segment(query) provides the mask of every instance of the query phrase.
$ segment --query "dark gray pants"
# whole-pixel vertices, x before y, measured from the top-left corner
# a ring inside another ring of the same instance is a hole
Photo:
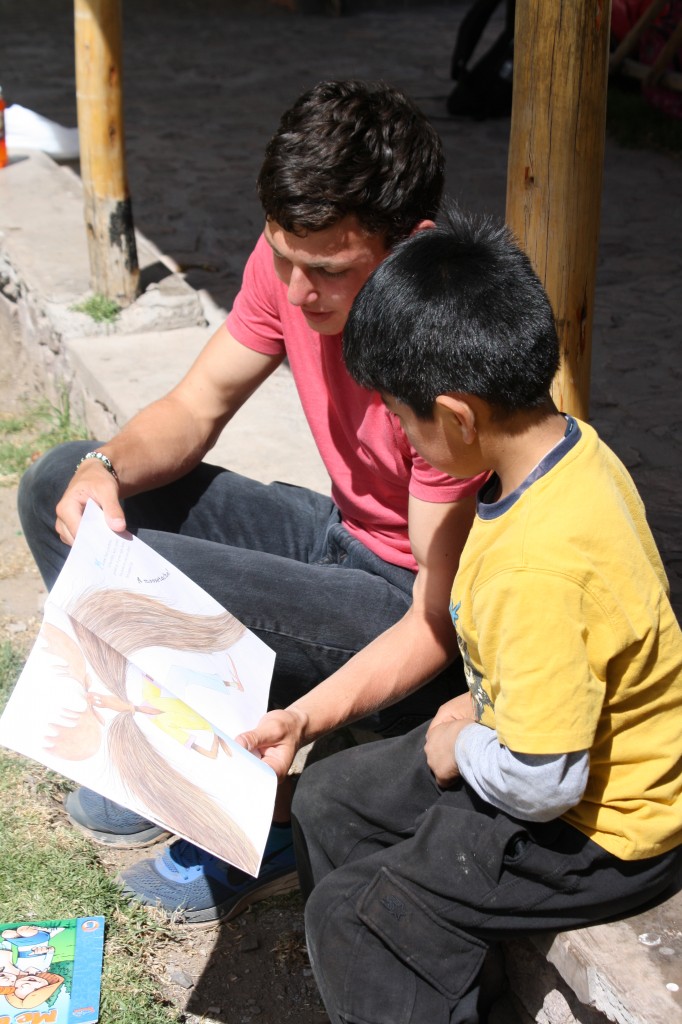
[[[415,573],[385,562],[347,532],[330,497],[280,482],[267,485],[205,463],[171,485],[130,497],[123,502],[128,526],[139,537],[190,577],[274,650],[276,657],[271,693],[271,706],[286,706],[329,675],[403,615],[410,605]],[[26,472],[19,487],[19,514],[28,543],[48,589],[53,584],[70,550],[55,533],[55,508],[83,454],[98,445],[92,441],[65,444],[47,453]],[[407,699],[362,724],[383,734],[404,732],[433,715],[441,703],[466,689],[459,660],[456,666]]]
[[[679,851],[638,862],[621,861],[560,820],[538,825],[514,820],[481,800],[465,785],[443,792],[436,786],[423,755],[425,725],[402,737],[347,750],[306,768],[298,784],[293,806],[299,868],[304,890],[313,888],[306,905],[306,934],[312,966],[330,1019],[336,1024],[469,1024],[480,1020],[481,969],[489,947],[501,939],[538,930],[562,929],[588,924],[630,911],[663,893],[674,880],[680,861]]]

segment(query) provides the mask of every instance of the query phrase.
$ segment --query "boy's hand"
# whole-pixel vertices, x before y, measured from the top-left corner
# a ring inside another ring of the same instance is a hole
[[[265,714],[254,729],[236,736],[235,740],[246,749],[269,764],[276,773],[280,781],[286,777],[295,755],[300,745],[306,723],[306,717],[291,709],[271,711]]]
[[[429,727],[429,731],[436,726],[448,721],[465,719],[469,721],[475,721],[475,715],[473,701],[469,691],[441,705],[433,719]]]
[[[448,720],[436,725],[432,723],[427,733],[425,745],[425,752],[427,763],[432,772],[439,787],[447,789],[460,774],[455,755],[455,744],[457,737],[462,730],[472,725],[474,719],[466,718]]]

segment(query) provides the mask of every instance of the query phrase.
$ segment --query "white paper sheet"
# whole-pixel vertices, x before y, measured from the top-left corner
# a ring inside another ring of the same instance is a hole
[[[89,501],[68,559],[47,601],[40,633],[0,721],[1,743],[135,811],[249,873],[257,875],[271,821],[276,787],[276,773],[233,741],[233,737],[254,726],[266,710],[275,655],[273,651],[174,566],[133,535],[115,533],[106,526],[101,509]]]

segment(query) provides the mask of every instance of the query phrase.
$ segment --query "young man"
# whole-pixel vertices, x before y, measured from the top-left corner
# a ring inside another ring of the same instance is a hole
[[[509,935],[588,924],[629,911],[665,892],[682,866],[682,767],[678,726],[682,704],[682,636],[669,601],[667,580],[637,492],[625,468],[588,425],[556,411],[548,390],[558,365],[558,343],[549,302],[527,259],[503,227],[454,215],[449,227],[421,233],[401,244],[374,273],[357,298],[344,331],[344,358],[354,380],[379,391],[421,456],[448,474],[474,475],[489,466],[494,471],[479,493],[477,513],[451,590],[450,612],[471,693],[443,705],[432,722],[404,736],[342,752],[305,770],[296,790],[293,811],[300,833],[299,865],[303,887],[312,892],[306,907],[307,942],[315,974],[331,1021],[475,1023],[486,995],[481,969],[488,949]],[[382,684],[369,691],[356,680],[338,697],[325,682],[285,710],[271,712],[241,741],[283,772],[297,746],[340,724],[401,695],[402,687]]]
[[[355,294],[396,241],[433,224],[443,188],[443,159],[440,139],[410,100],[389,86],[350,82],[323,82],[301,97],[285,115],[268,147],[258,183],[266,228],[247,264],[243,284],[227,322],[216,332],[185,378],[169,395],[140,412],[110,442],[65,446],[46,455],[23,477],[19,507],[26,536],[47,585],[52,586],[73,540],[88,498],[98,502],[113,530],[131,529],[198,583],[276,651],[271,705],[281,708],[327,677],[341,690],[352,679],[406,679],[414,690],[456,655],[443,605],[473,513],[476,481],[453,480],[425,464],[378,398],[355,384],[344,370],[340,336]],[[266,486],[201,462],[235,412],[286,356],[312,431],[332,481],[332,498],[279,483]],[[286,789],[283,785],[260,877],[255,882],[184,841],[126,870],[123,877],[130,895],[173,911],[182,907],[186,922],[200,923],[233,914],[256,898],[296,885]],[[89,791],[83,789],[66,798],[69,817],[101,842],[143,846],[161,837],[159,828]],[[453,689],[452,678],[444,675],[388,719],[369,723],[384,732],[399,732],[428,717]],[[416,654],[422,633],[439,637],[437,659]],[[387,629],[379,661],[362,650]]]

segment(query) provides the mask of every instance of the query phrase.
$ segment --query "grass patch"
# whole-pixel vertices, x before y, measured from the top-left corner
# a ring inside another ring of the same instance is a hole
[[[7,810],[0,833],[0,905],[3,922],[104,914],[106,925],[100,1024],[172,1024],[181,1020],[180,1014],[160,999],[158,987],[149,967],[148,953],[160,944],[174,938],[170,929],[139,906],[125,902],[118,885],[101,864],[93,844],[65,822],[56,801],[67,784],[61,777],[18,755],[0,748],[0,801]],[[0,709],[4,704],[23,666],[24,653],[8,641],[0,645]]]
[[[617,78],[610,83],[608,88],[606,129],[608,134],[619,144],[626,148],[635,149],[647,149],[679,156],[682,152],[682,122],[653,107],[647,102],[642,94],[640,82],[623,78]]]
[[[114,323],[119,317],[121,310],[119,304],[101,294],[96,294],[75,305],[69,307],[72,311],[86,314],[97,323]]]
[[[24,663],[24,652],[14,645],[6,641],[0,645],[0,708],[3,708],[9,696],[10,691],[19,675]]]
[[[73,419],[69,396],[64,392],[57,405],[44,400],[27,409],[22,417],[15,414],[0,417],[0,484],[13,485],[32,462],[49,449],[63,442],[87,437],[87,430],[83,425]]]
[[[102,914],[106,919],[100,1024],[174,1024],[182,1019],[178,1012],[164,1001],[153,973],[151,954],[159,945],[177,939],[166,924],[142,908],[123,899],[118,884],[100,861],[95,845],[68,824],[59,805],[64,791],[72,787],[70,782],[33,761],[0,747],[0,804],[6,809],[0,829],[0,921],[5,922]],[[64,441],[87,436],[85,428],[73,420],[68,396],[64,395],[57,405],[41,401],[21,415],[0,416],[0,483],[14,483],[35,457]],[[25,662],[29,641],[0,641],[0,712],[4,706]]]

